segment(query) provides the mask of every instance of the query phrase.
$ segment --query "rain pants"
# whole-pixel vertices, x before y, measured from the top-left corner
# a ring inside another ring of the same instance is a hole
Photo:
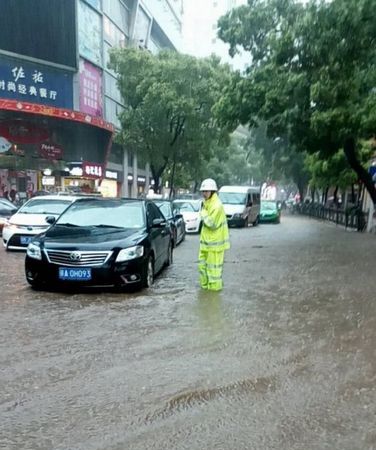
[[[201,216],[203,223],[200,236],[199,261],[199,268],[200,284],[203,289],[218,291],[223,288],[222,274],[224,259],[224,251],[230,248],[227,220],[223,206],[217,194],[213,193],[211,197],[203,202],[203,206],[201,210]]]

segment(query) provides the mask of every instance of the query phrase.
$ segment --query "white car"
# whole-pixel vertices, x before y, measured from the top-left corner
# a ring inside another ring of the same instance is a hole
[[[202,221],[200,215],[201,206],[202,200],[188,200],[174,200],[173,205],[174,209],[178,209],[183,216],[184,221],[186,229],[186,233],[197,233],[201,231]]]
[[[63,211],[73,202],[80,197],[73,196],[45,195],[32,198],[25,203],[15,214],[11,216],[7,223],[4,225],[2,234],[3,244],[6,250],[25,250],[33,237],[47,230],[51,225],[47,223],[46,218],[51,216],[58,218]]]

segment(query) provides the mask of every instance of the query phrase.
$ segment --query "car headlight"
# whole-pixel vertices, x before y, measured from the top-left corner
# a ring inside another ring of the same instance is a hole
[[[42,259],[42,255],[41,251],[40,246],[34,243],[30,243],[27,248],[27,255],[31,258],[35,259],[40,260]]]
[[[235,213],[233,217],[236,218],[241,218],[242,216],[242,214],[240,213]]]
[[[141,257],[144,253],[144,247],[140,245],[135,246],[124,249],[121,250],[118,255],[116,259],[116,262],[122,262],[127,261]]]

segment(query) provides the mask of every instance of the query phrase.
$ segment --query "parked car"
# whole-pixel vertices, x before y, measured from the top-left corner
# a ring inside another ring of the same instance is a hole
[[[63,288],[92,287],[111,287],[124,288],[133,286],[138,287],[149,287],[153,283],[154,277],[162,268],[171,264],[173,255],[172,236],[169,224],[159,209],[153,202],[146,200],[95,198],[81,198],[72,204],[56,221],[54,217],[48,217],[51,227],[43,233],[33,238],[27,249],[25,264],[26,279],[31,286],[38,289],[51,286]]]
[[[219,190],[218,195],[223,205],[229,226],[246,227],[251,224],[257,226],[260,216],[260,187],[250,186],[222,186]]]
[[[3,244],[6,250],[26,250],[27,246],[31,240],[33,236],[43,232],[51,225],[46,222],[46,218],[50,216],[57,218],[70,204],[79,198],[75,196],[67,196],[47,195],[43,196],[33,197],[20,207],[16,213],[10,217],[9,221],[4,225],[2,234]]]
[[[202,225],[202,221],[200,216],[200,212],[202,201],[200,200],[173,200],[173,208],[178,209],[183,216],[185,224],[186,233],[195,233],[200,232]]]
[[[3,228],[5,224],[7,224],[10,217],[14,214],[15,214],[18,209],[13,203],[8,200],[4,198],[0,198],[0,233],[2,233]]]
[[[173,243],[175,247],[185,239],[185,232],[186,234],[185,224],[183,216],[178,209],[173,209],[173,205],[171,201],[167,200],[154,200],[154,202],[160,209],[163,214],[170,224],[173,236]]]
[[[281,209],[279,206],[279,202],[275,201],[271,201],[263,200],[261,201],[260,218],[260,222],[265,223],[267,222],[280,223],[281,217]]]

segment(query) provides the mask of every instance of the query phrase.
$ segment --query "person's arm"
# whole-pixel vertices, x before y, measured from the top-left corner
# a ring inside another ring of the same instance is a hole
[[[209,212],[205,207],[204,202],[201,211],[201,216],[205,226],[212,230],[216,230],[222,226],[221,215],[221,209],[218,207],[214,208],[213,210]]]

